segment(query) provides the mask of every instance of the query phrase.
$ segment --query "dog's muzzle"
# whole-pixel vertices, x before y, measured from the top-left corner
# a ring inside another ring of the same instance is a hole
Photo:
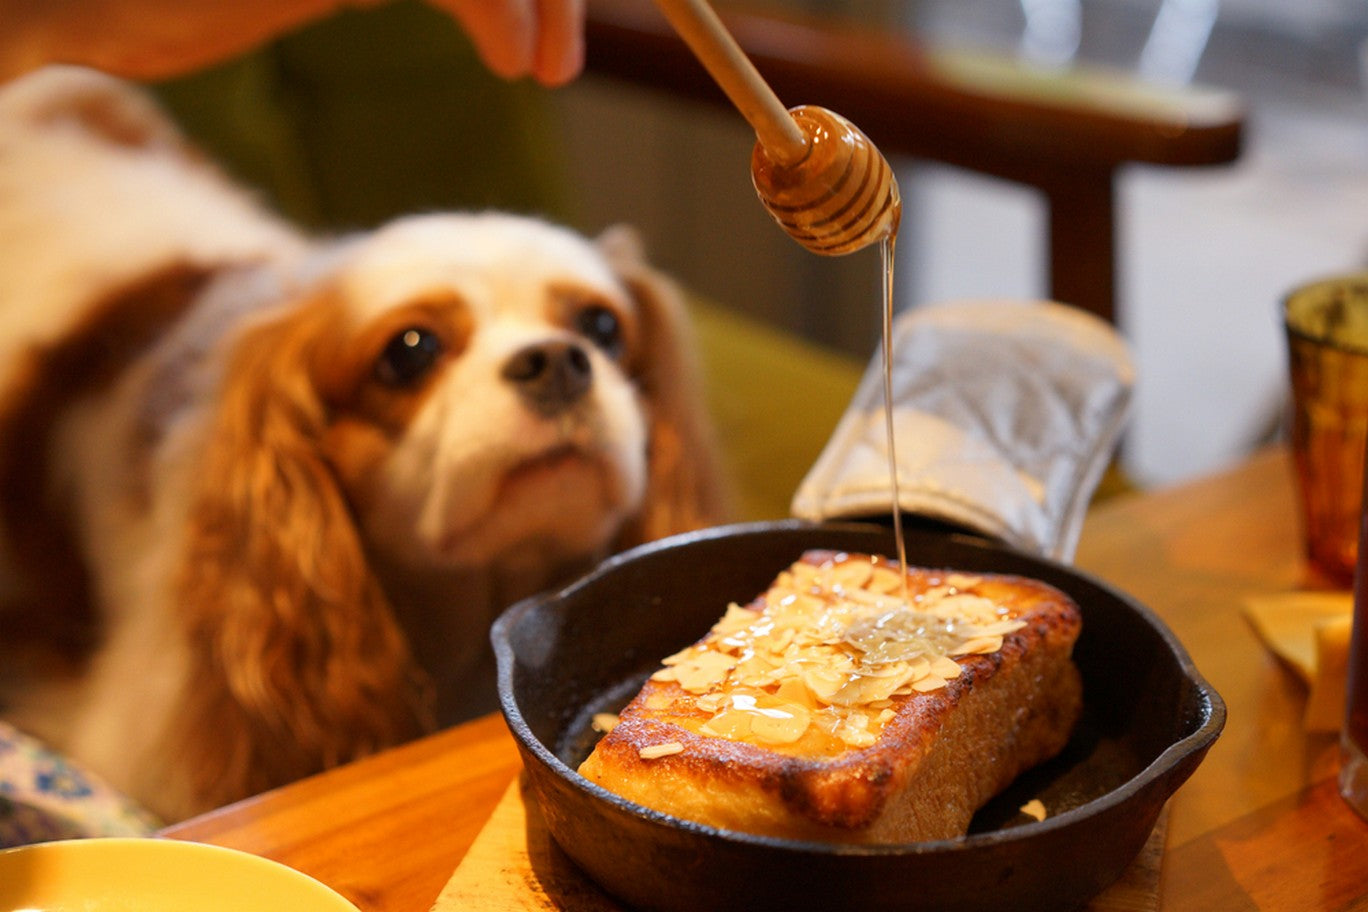
[[[592,364],[588,353],[576,342],[543,342],[525,347],[511,356],[503,367],[502,377],[513,385],[526,403],[539,413],[549,417],[557,415],[583,397],[591,387],[593,376]]]

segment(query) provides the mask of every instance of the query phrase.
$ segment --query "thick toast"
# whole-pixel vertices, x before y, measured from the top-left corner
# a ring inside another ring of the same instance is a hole
[[[1021,773],[1062,750],[1081,711],[1081,681],[1070,655],[1081,628],[1081,614],[1070,598],[1047,584],[1020,577],[910,568],[905,592],[896,563],[867,555],[811,552],[778,576],[770,589],[745,608],[734,605],[702,640],[665,660],[579,769],[588,779],[643,806],[719,828],[795,839],[894,844],[963,836],[975,811]]]

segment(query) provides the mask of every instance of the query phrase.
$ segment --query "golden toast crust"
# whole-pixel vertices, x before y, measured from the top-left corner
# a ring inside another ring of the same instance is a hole
[[[854,747],[813,724],[799,738],[783,744],[710,735],[706,726],[715,713],[714,702],[669,677],[649,680],[579,770],[591,781],[646,807],[720,828],[788,838],[852,842],[908,842],[963,836],[974,811],[1024,771],[1061,751],[1081,711],[1081,682],[1070,656],[1082,624],[1078,608],[1066,595],[1040,582],[1022,577],[909,569],[908,584],[912,594],[943,591],[952,579],[955,591],[988,600],[1021,626],[1002,636],[1000,647],[988,653],[957,656],[960,674],[923,694],[907,688],[871,705],[879,711],[871,744]],[[849,556],[813,551],[799,562],[818,567]],[[762,610],[773,590],[748,607]],[[728,691],[726,682],[710,691]]]

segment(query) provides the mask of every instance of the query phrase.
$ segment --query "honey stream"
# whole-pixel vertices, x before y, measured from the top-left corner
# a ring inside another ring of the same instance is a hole
[[[902,594],[904,603],[911,607],[911,602],[907,579],[908,569],[901,502],[895,428],[892,383],[892,366],[896,224],[880,242],[883,284],[882,291],[882,355],[884,410],[892,503],[892,516],[899,569],[902,580]]]
[[[777,222],[792,238],[812,252],[824,255],[843,255],[879,242],[882,261],[884,403],[894,526],[899,567],[906,580],[907,562],[896,454],[892,392],[892,337],[895,248],[901,209],[900,191],[891,166],[867,137],[851,122],[827,109],[806,105],[790,109],[792,121],[806,141],[806,154],[792,161],[777,161],[759,140],[752,152],[752,179],[759,198]],[[904,602],[910,602],[904,581]]]
[[[843,255],[880,241],[883,269],[883,345],[884,399],[894,527],[904,600],[909,606],[906,552],[896,457],[892,393],[892,331],[895,240],[901,213],[900,191],[891,166],[865,134],[846,118],[820,106],[804,105],[786,110],[706,0],[656,0],[657,6],[756,132],[757,140],[752,152],[751,175],[759,199],[783,230],[810,251],[822,255]]]

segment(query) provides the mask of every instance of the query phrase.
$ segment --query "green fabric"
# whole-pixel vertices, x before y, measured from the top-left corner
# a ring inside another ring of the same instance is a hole
[[[400,213],[437,209],[493,207],[566,219],[560,158],[546,152],[555,146],[546,90],[528,81],[509,83],[485,71],[465,37],[449,18],[414,0],[369,9],[345,11],[222,66],[153,87],[186,131],[240,178],[260,190],[280,211],[310,226],[343,229],[371,226]]]
[[[793,493],[827,441],[853,395],[865,364],[706,301],[695,301],[691,311],[701,354],[705,394],[720,440],[724,462],[734,485],[738,520],[787,518]]]

